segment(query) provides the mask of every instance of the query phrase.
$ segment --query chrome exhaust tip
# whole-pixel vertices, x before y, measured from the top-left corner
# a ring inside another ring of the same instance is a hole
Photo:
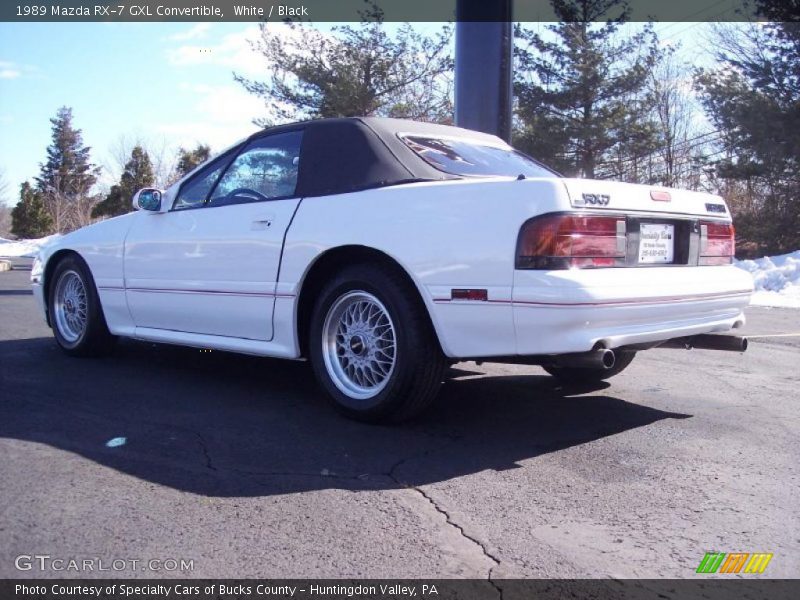
[[[613,350],[607,349],[603,349],[598,351],[601,355],[600,359],[605,370],[610,369],[614,367],[616,363],[616,355]]]
[[[566,354],[553,357],[553,363],[557,366],[561,367],[580,368],[587,368],[608,370],[614,367],[616,360],[616,356],[613,350],[603,348],[583,353]]]

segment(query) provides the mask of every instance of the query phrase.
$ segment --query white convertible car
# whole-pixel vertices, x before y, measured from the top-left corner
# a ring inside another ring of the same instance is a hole
[[[605,379],[628,367],[637,351],[664,346],[745,350],[744,337],[711,335],[741,326],[753,287],[749,275],[733,266],[734,231],[725,201],[709,194],[603,181],[566,179],[492,136],[458,128],[390,119],[354,118],[302,122],[261,131],[201,166],[166,190],[142,189],[133,199],[136,212],[74,231],[42,251],[32,270],[33,290],[59,345],[70,355],[95,355],[108,351],[117,336],[290,359],[308,359],[325,393],[346,415],[368,421],[398,421],[415,415],[434,399],[449,364],[463,359],[535,364],[567,382]]]

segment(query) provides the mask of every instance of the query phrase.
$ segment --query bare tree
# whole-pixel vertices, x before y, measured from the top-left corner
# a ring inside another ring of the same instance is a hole
[[[706,189],[709,184],[707,169],[708,157],[714,153],[718,136],[702,119],[698,119],[699,107],[692,92],[693,75],[689,66],[679,61],[672,51],[665,53],[661,60],[649,74],[648,93],[652,100],[652,118],[658,142],[654,147],[645,144],[638,148],[633,143],[620,147],[613,157],[612,164],[615,178],[627,181],[693,189]],[[631,124],[628,129],[635,130],[636,124]]]
[[[72,194],[64,191],[60,176],[56,176],[52,179],[54,184],[42,190],[44,195],[45,203],[53,221],[54,231],[59,232],[68,232],[92,223],[94,219],[91,215],[92,209],[99,199],[99,195],[89,192],[78,194]]]
[[[92,216],[92,209],[100,199],[99,194],[82,196],[76,199],[71,208],[70,221],[70,229],[76,229],[90,224],[95,220]]]
[[[691,75],[685,65],[678,62],[674,54],[668,54],[651,74],[651,84],[655,102],[654,106],[662,142],[659,146],[658,150],[662,171],[660,179],[664,185],[675,186],[680,183],[681,175],[691,159],[692,148],[690,141],[692,136],[694,107],[691,95]]]
[[[118,181],[125,169],[126,165],[130,159],[133,149],[138,146],[146,152],[151,161],[154,177],[154,185],[161,188],[166,187],[176,179],[175,175],[177,166],[177,155],[175,147],[164,138],[156,139],[138,135],[126,134],[120,134],[109,147],[107,158],[103,163],[103,168],[109,175],[112,181]]]
[[[8,237],[10,233],[11,223],[11,209],[7,203],[10,187],[10,185],[4,169],[0,168],[0,237]]]
[[[12,221],[11,216],[11,208],[3,203],[0,207],[0,237],[5,238],[10,238],[10,233]]]
[[[0,166],[0,204],[4,204],[6,202],[8,193],[9,193],[10,185],[6,175],[5,169]]]
[[[42,189],[45,205],[51,217],[53,226],[55,232],[63,232],[73,230],[70,226],[71,198],[65,193],[61,191],[58,185],[52,185]]]

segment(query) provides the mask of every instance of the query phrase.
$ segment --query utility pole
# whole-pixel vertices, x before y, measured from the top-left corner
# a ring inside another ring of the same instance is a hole
[[[455,119],[458,126],[494,134],[507,141],[511,139],[512,97],[512,53],[513,47],[512,0],[457,0],[456,18],[455,95]]]

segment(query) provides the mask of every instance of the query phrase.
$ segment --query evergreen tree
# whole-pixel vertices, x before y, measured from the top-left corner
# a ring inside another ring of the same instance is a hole
[[[52,127],[52,143],[47,149],[47,161],[40,165],[40,175],[36,178],[37,188],[43,195],[43,200],[57,231],[61,232],[79,226],[84,220],[81,213],[86,208],[91,189],[97,180],[99,169],[90,162],[90,148],[83,145],[81,130],[74,128],[72,121],[72,108],[63,107],[58,110],[55,118],[51,119]]]
[[[178,159],[177,170],[179,177],[182,177],[210,158],[211,151],[210,146],[198,143],[194,149],[187,150],[181,147],[178,152]]]
[[[133,195],[141,188],[152,187],[154,180],[153,168],[148,154],[142,147],[137,145],[132,150],[130,159],[126,164],[118,184],[113,186],[106,198],[94,206],[91,213],[94,218],[103,216],[112,217],[128,213],[134,210],[131,203]]]
[[[637,34],[622,38],[619,28],[629,17],[630,10],[626,0],[550,0],[560,22],[549,26],[550,35],[544,36],[521,26],[517,27],[515,92],[517,97],[519,126],[515,134],[515,145],[568,175],[591,177],[616,174],[613,162],[619,163],[619,154],[636,156],[652,152],[657,146],[656,126],[652,119],[652,99],[647,91],[649,74],[661,56],[655,35],[648,24]]]
[[[800,166],[800,140],[795,134],[800,128],[800,14],[797,2],[789,3],[779,0],[759,0],[758,5],[761,15],[777,21],[745,31],[726,29],[719,30],[717,42],[719,69],[698,71],[696,82],[701,100],[709,118],[719,132],[722,142],[715,164],[716,175],[722,180],[738,184],[738,192],[732,201],[740,242],[751,245],[750,251],[757,254],[787,252],[800,248],[800,181],[796,175]]]
[[[13,209],[11,214],[12,222],[11,233],[23,239],[39,238],[52,233],[52,220],[45,207],[42,194],[25,181],[20,188],[20,200]]]
[[[453,69],[453,62],[448,50],[453,28],[446,26],[435,36],[417,34],[409,24],[401,25],[393,35],[385,31],[383,11],[369,0],[360,24],[334,27],[330,35],[296,23],[276,24],[261,24],[261,40],[256,49],[266,58],[272,72],[266,81],[257,81],[234,75],[246,90],[264,99],[272,117],[255,120],[256,124],[264,126],[277,122],[314,118],[379,115],[445,122],[452,121],[451,86],[449,76]],[[276,27],[285,27],[281,34],[275,32]]]

